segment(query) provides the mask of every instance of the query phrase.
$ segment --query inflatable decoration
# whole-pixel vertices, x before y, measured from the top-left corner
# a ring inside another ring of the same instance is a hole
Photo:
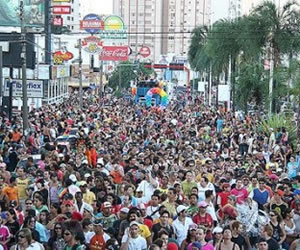
[[[150,107],[152,104],[152,97],[155,93],[156,94],[160,95],[161,99],[161,103],[160,106],[162,107],[166,107],[168,104],[168,96],[164,90],[160,88],[156,87],[154,88],[152,88],[147,92],[146,97],[146,103],[147,107]]]

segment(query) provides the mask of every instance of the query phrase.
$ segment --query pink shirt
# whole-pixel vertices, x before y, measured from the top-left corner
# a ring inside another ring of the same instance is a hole
[[[0,228],[0,240],[2,241],[6,241],[10,235],[10,233],[8,227],[4,226],[5,225],[1,225]],[[4,250],[7,250],[8,249],[7,245],[3,245]]]
[[[231,190],[231,194],[235,196],[236,196],[237,200],[238,205],[239,204],[242,204],[244,201],[248,196],[248,192],[245,188],[239,189],[235,188]]]

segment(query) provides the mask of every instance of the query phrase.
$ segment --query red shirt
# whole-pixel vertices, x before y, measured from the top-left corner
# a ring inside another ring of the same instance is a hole
[[[200,215],[198,212],[193,218],[193,222],[197,224],[197,225],[201,225],[209,228],[212,227],[213,223],[213,220],[210,214],[206,213],[205,216],[200,216]]]
[[[90,250],[105,250],[106,248],[105,240],[104,239],[103,235],[94,235],[90,241],[89,248],[90,246]]]

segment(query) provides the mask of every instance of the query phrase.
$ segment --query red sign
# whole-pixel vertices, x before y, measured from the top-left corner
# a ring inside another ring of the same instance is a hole
[[[67,51],[55,51],[57,52],[53,53],[53,59],[55,64],[61,64],[65,61],[71,60],[74,57],[72,53]]]
[[[70,6],[66,6],[60,5],[62,6],[53,6],[53,14],[61,15],[64,14],[71,14],[71,8]]]
[[[63,18],[61,17],[54,17],[53,20],[53,25],[58,26],[63,26]]]
[[[98,29],[103,30],[104,28],[104,21],[102,20],[81,20],[80,23],[80,29]]]
[[[129,50],[127,46],[104,46],[101,52],[100,51],[99,59],[105,61],[127,61],[128,59]]]
[[[150,48],[146,46],[144,46],[140,49],[139,54],[145,58],[149,56],[150,56],[151,52]]]

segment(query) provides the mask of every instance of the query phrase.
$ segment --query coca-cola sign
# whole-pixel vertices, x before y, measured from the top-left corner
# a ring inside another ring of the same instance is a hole
[[[129,50],[127,46],[103,46],[103,48],[101,52],[100,51],[99,59],[103,61],[126,61],[128,60]]]

